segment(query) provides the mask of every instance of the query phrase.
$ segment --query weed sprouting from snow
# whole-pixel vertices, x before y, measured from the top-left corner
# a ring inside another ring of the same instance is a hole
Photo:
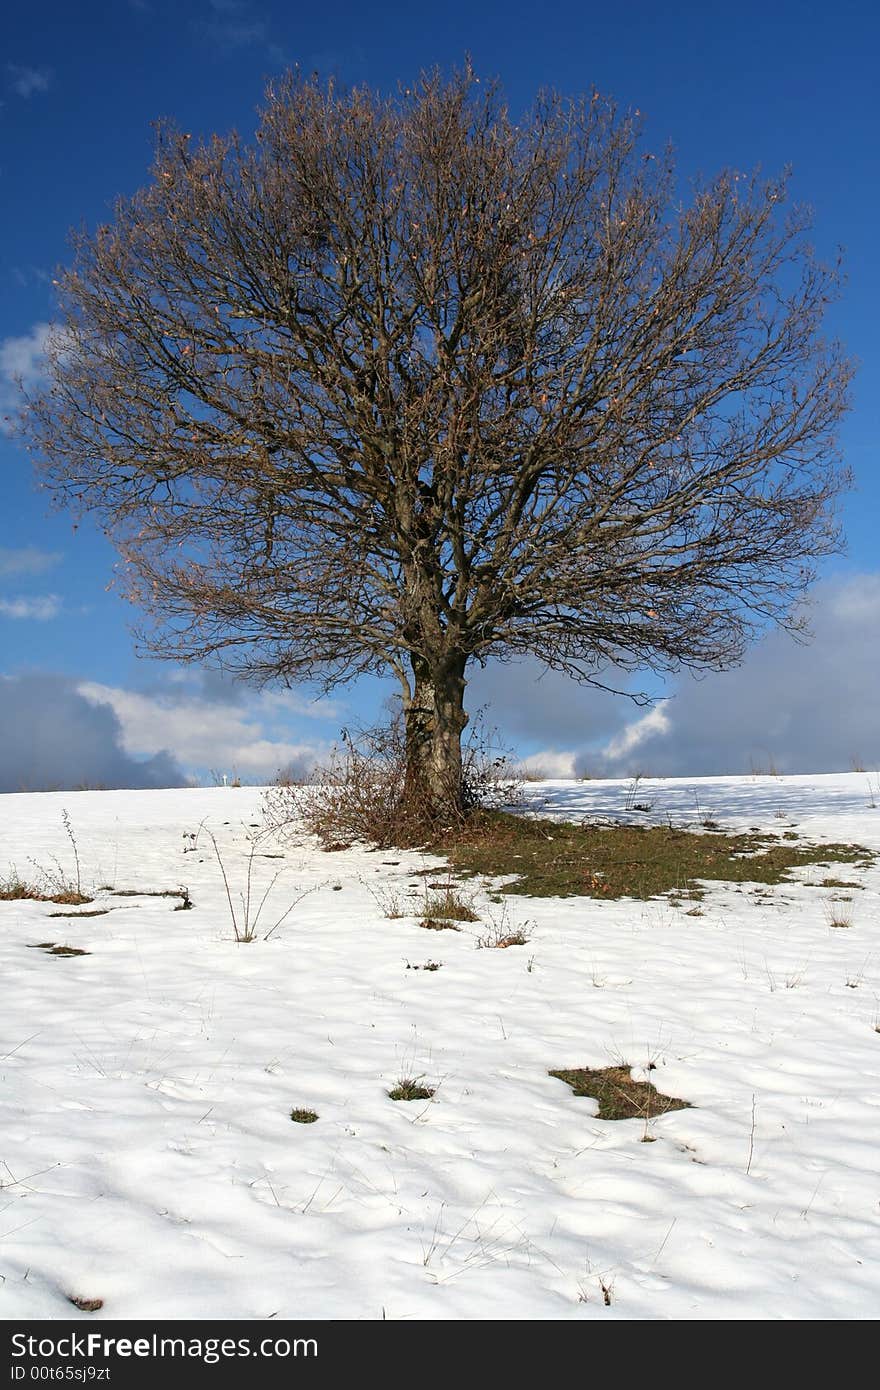
[[[756,1096],[753,1092],[751,1100],[751,1118],[747,1161],[745,1171],[747,1177],[750,1173],[754,1154],[755,1141],[757,1122],[757,1107]]]
[[[867,956],[862,963],[857,972],[849,974],[846,978],[845,983],[847,988],[854,989],[858,989],[864,981],[867,969],[871,961],[871,957]]]
[[[614,1272],[609,1270],[601,1271],[595,1269],[588,1255],[585,1259],[585,1277],[577,1285],[579,1303],[589,1303],[596,1294],[597,1289],[605,1307],[611,1306],[613,1301],[615,1276]]]
[[[0,881],[0,901],[39,901],[74,906],[87,904],[93,900],[89,896],[78,893],[75,886],[63,877],[35,866],[39,875],[38,880],[24,880],[13,865],[9,871],[6,878]]]
[[[59,904],[76,906],[90,903],[93,899],[82,891],[82,876],[77,841],[68,812],[62,810],[62,822],[73,849],[75,872],[73,876],[69,875],[54,855],[49,856],[54,867],[48,869],[29,859],[37,877],[31,880],[24,880],[15,867],[10,865],[6,878],[0,880],[0,901],[49,901]]]
[[[474,909],[474,899],[472,895],[464,894],[450,878],[443,882],[426,888],[422,912],[424,920],[439,920],[447,922],[474,922],[479,920],[479,916]]]
[[[653,802],[639,799],[640,791],[640,786],[644,773],[638,772],[633,776],[626,793],[624,804],[624,808],[627,813],[636,812],[649,813],[653,808]]]
[[[259,925],[268,900],[276,884],[286,870],[280,869],[274,874],[257,902],[253,881],[254,861],[260,845],[265,839],[267,832],[247,836],[249,848],[246,859],[245,888],[238,893],[239,909],[235,905],[225,863],[215,834],[203,823],[199,828],[200,833],[203,829],[211,843],[222,878],[235,940],[239,944],[252,943],[259,935]],[[261,934],[264,941],[269,940],[288,918],[298,904],[316,888],[307,888],[298,893],[268,929]]]
[[[71,845],[74,858],[76,881],[76,890],[78,895],[82,894],[81,879],[81,871],[77,840],[72,825],[69,813],[66,809],[62,809],[62,822]]]
[[[421,1083],[423,1078],[404,1076],[399,1078],[395,1086],[388,1093],[389,1098],[395,1101],[407,1101],[430,1100],[435,1093],[436,1088],[432,1086],[426,1086]]]
[[[605,987],[607,983],[607,977],[601,973],[594,958],[590,966],[590,973],[591,983],[594,988],[600,989]]]
[[[0,901],[42,900],[44,896],[37,885],[23,879],[14,866],[10,866],[4,879],[0,879]]]
[[[808,963],[807,963],[788,972],[784,981],[786,989],[792,990],[798,988],[803,984],[808,966]]]
[[[363,877],[360,881],[379,909],[383,917],[390,920],[398,920],[411,915],[402,901],[399,890],[391,886],[385,887],[370,884]]]
[[[447,1223],[448,1209],[446,1202],[441,1202],[429,1236],[421,1241],[422,1264],[435,1284],[444,1284],[502,1261],[508,1265],[518,1256],[523,1256],[529,1263],[534,1255],[541,1256],[559,1271],[559,1266],[531,1241],[518,1224],[502,1211],[494,1213],[485,1211],[493,1195],[483,1199],[471,1214],[457,1224]]]
[[[499,912],[489,910],[487,914],[488,920],[488,927],[476,940],[477,949],[504,949],[515,946],[521,946],[528,943],[534,931],[534,924],[530,922],[515,923],[509,916],[507,903],[503,903]]]
[[[854,916],[851,899],[834,898],[825,904],[825,915],[829,927],[835,929],[848,929],[853,926]]]
[[[72,878],[53,854],[49,856],[53,865],[51,871],[34,864],[49,890],[46,896],[59,903],[64,902],[72,905],[83,904],[92,900],[89,896],[83,893],[81,868],[77,840],[68,811],[63,808],[61,817],[63,826],[72,849],[74,864],[74,874]]]

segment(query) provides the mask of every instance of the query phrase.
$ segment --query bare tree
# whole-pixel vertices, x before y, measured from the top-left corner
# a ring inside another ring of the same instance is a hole
[[[116,205],[111,224],[75,238],[75,263],[58,281],[61,315],[49,352],[49,386],[26,410],[24,428],[55,499],[95,513],[122,554],[121,581],[130,598],[159,620],[146,637],[153,653],[190,661],[218,656],[256,680],[345,682],[366,671],[394,671],[407,712],[407,795],[439,817],[458,808],[467,663],[524,654],[594,683],[605,666],[722,668],[738,660],[746,642],[768,620],[791,625],[817,559],[835,548],[834,499],[846,481],[833,441],[851,373],[837,346],[821,339],[821,321],[838,276],[813,258],[803,211],[781,215],[782,183],[727,172],[678,203],[670,162],[642,152],[638,122],[595,95],[571,101],[547,94],[516,124],[498,91],[465,71],[447,80],[434,72],[391,99],[291,76],[269,89],[254,143],[160,130],[150,186]]]

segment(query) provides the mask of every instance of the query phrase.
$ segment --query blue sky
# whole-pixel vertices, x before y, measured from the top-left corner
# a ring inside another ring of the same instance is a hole
[[[726,167],[793,168],[792,193],[815,208],[815,244],[827,256],[843,246],[849,284],[829,323],[861,364],[843,442],[859,486],[844,508],[849,554],[829,563],[818,597],[815,660],[770,638],[774,699],[782,702],[783,731],[754,733],[755,748],[775,740],[772,758],[792,766],[844,758],[837,742],[816,753],[824,687],[817,678],[815,709],[785,712],[786,670],[812,672],[862,668],[854,648],[880,646],[877,543],[880,485],[875,459],[880,397],[878,213],[876,62],[880,46],[880,12],[869,2],[740,4],[735,10],[695,3],[657,3],[447,4],[435,10],[401,4],[312,6],[239,0],[139,0],[70,4],[33,2],[7,8],[0,33],[0,408],[9,409],[11,374],[37,372],[40,327],[52,317],[51,279],[72,225],[105,219],[113,198],[142,184],[151,154],[151,121],[169,115],[193,133],[252,128],[264,81],[290,63],[389,89],[430,65],[451,66],[470,53],[478,72],[501,77],[513,108],[525,107],[541,84],[572,93],[595,86],[644,114],[648,147],[674,144],[681,178]],[[109,545],[86,525],[74,532],[66,515],[47,516],[21,448],[0,433],[0,507],[7,523],[0,538],[0,720],[5,720],[7,755],[0,735],[0,787],[27,784],[27,754],[57,737],[59,777],[130,779],[150,757],[154,781],[170,774],[155,758],[166,748],[174,767],[205,770],[212,749],[225,768],[253,777],[332,738],[341,721],[375,709],[383,690],[375,683],[316,708],[303,691],[284,698],[253,696],[195,672],[182,673],[136,658],[123,602],[107,590],[114,557]],[[636,747],[672,770],[689,771],[686,738],[673,700],[645,733],[633,708],[545,680],[528,667],[476,679],[474,701],[490,700],[519,749],[575,759],[587,747],[597,768],[619,768]],[[745,678],[760,710],[768,660],[765,650],[736,677],[713,677],[678,697],[681,710],[703,699],[707,709],[742,703]],[[866,721],[853,757],[880,758],[870,702],[878,671],[869,657],[862,688],[848,689],[846,719]],[[119,758],[68,773],[60,750],[82,739],[83,700],[96,749],[103,739]],[[705,770],[742,770],[750,734],[733,735],[721,717]],[[15,727],[24,735],[25,764],[3,772]],[[556,700],[571,714],[564,730],[550,712]],[[862,614],[858,623],[832,620],[839,611]]]

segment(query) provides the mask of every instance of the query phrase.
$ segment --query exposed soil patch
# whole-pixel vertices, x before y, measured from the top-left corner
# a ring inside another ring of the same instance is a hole
[[[111,890],[111,896],[128,897],[175,898],[180,900],[174,909],[175,911],[188,910],[192,909],[194,905],[189,895],[189,891],[185,886],[175,890],[141,890],[135,889]]]
[[[51,918],[92,918],[102,915],[106,915],[112,910],[107,908],[86,911],[54,912],[47,914]]]
[[[0,886],[0,901],[28,901],[49,902],[60,905],[84,905],[90,903],[93,899],[74,890],[66,890],[55,894],[43,892],[34,886],[17,880]]]
[[[80,948],[75,948],[65,944],[56,944],[52,942],[45,942],[43,943],[33,943],[27,948],[32,949],[41,949],[50,955],[63,957],[82,956],[87,955],[92,953]]]
[[[605,1120],[619,1120],[635,1118],[649,1120],[666,1113],[690,1107],[689,1102],[660,1094],[652,1084],[633,1080],[629,1067],[610,1067],[599,1069],[550,1070],[549,1075],[563,1081],[570,1086],[576,1095],[594,1098],[599,1102],[598,1118]]]
[[[81,1311],[90,1313],[98,1311],[104,1306],[103,1299],[97,1298],[89,1298],[77,1295],[72,1295],[67,1299],[70,1303]]]
[[[308,1109],[297,1108],[290,1111],[290,1117],[291,1121],[301,1124],[310,1124],[316,1122],[319,1117],[317,1113]]]

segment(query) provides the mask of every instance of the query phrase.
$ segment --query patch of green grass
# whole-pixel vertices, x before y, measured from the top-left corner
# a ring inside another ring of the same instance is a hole
[[[388,1097],[395,1101],[409,1101],[428,1100],[435,1094],[435,1088],[422,1085],[419,1078],[404,1077],[399,1079],[396,1086],[388,1092]]]
[[[872,852],[859,845],[836,844],[813,846],[792,844],[769,832],[730,835],[693,831],[665,826],[590,826],[494,812],[479,812],[462,829],[430,847],[446,857],[455,870],[488,877],[515,876],[500,891],[541,897],[582,895],[611,899],[625,897],[644,899],[671,892],[695,899],[701,896],[700,881],[777,884],[786,880],[790,870],[806,865],[834,861],[863,865],[873,862]]]
[[[310,1124],[316,1122],[319,1117],[317,1113],[309,1109],[296,1108],[290,1111],[290,1117],[291,1121],[302,1124]]]
[[[688,1102],[660,1094],[652,1084],[633,1080],[629,1067],[609,1067],[600,1069],[581,1068],[565,1070],[551,1070],[548,1075],[566,1082],[577,1096],[594,1098],[599,1102],[598,1118],[605,1120],[619,1120],[635,1118],[649,1120],[666,1113],[690,1107]]]

